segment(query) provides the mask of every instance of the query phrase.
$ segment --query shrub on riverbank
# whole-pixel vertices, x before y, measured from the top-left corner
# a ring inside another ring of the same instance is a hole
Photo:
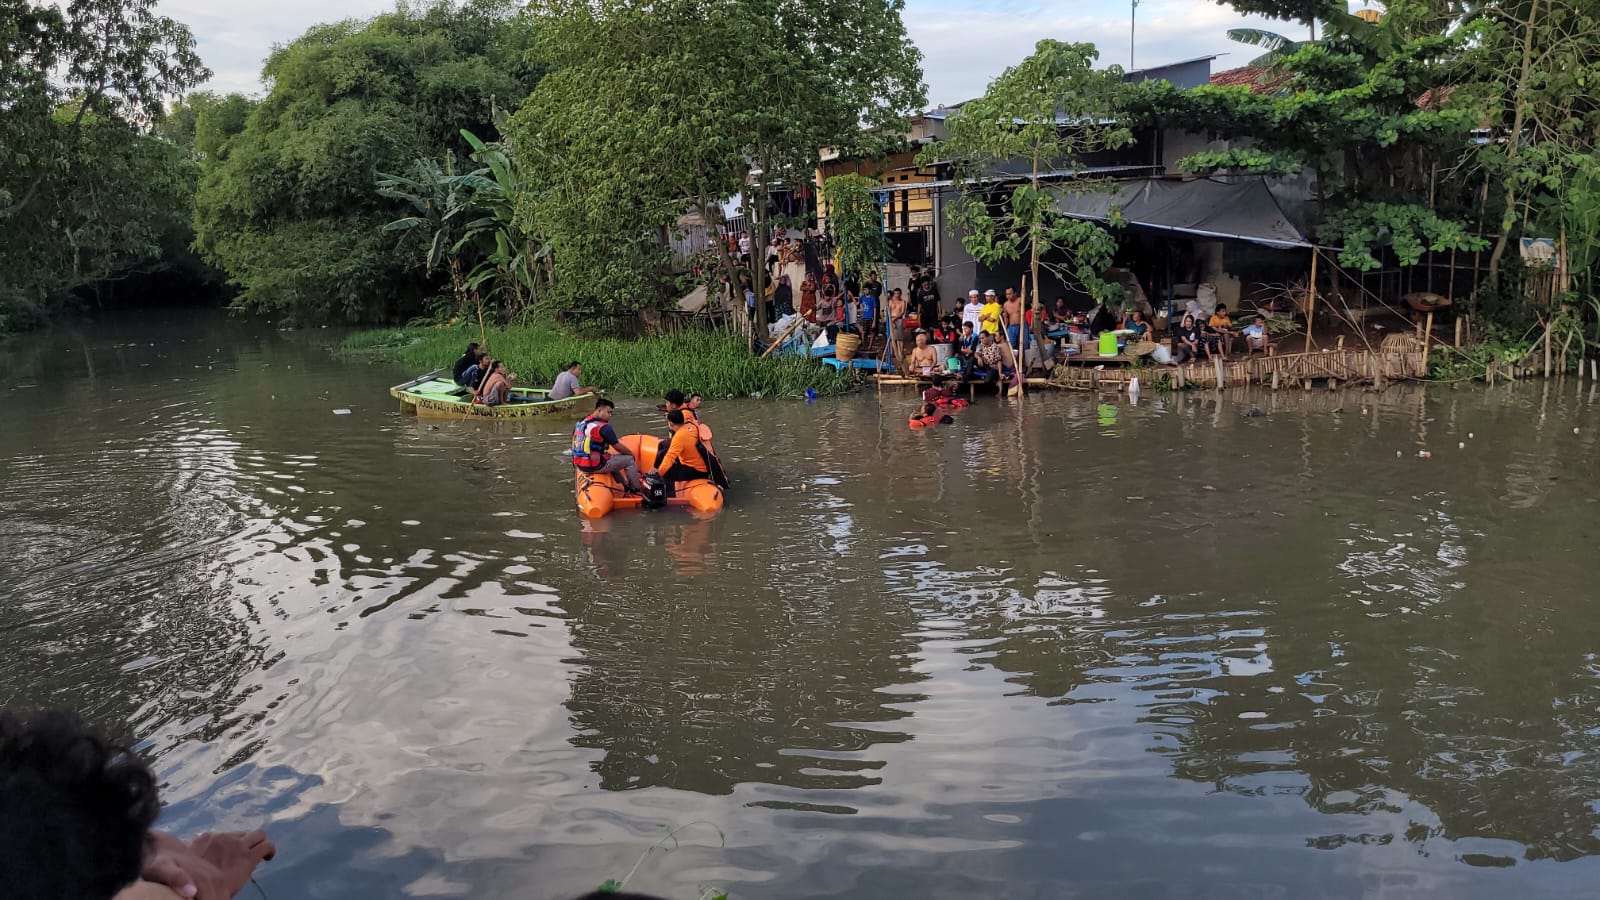
[[[580,338],[547,326],[530,326],[491,331],[487,341],[493,357],[506,360],[522,386],[548,386],[562,366],[575,360],[583,364],[583,382],[626,394],[657,397],[672,387],[716,397],[759,395],[797,397],[810,387],[823,396],[843,394],[852,389],[852,380],[808,358],[786,357],[760,358],[750,353],[742,338],[724,331],[689,331],[634,340]],[[469,341],[477,341],[477,329],[408,328],[369,330],[356,333],[341,343],[341,354],[372,354],[399,362],[419,372],[452,365]]]

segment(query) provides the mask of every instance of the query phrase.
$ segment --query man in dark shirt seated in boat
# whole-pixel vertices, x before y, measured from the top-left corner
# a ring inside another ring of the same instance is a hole
[[[636,459],[629,448],[620,444],[617,434],[610,423],[615,404],[607,399],[601,398],[596,401],[594,411],[574,428],[572,462],[579,471],[591,474],[609,474],[622,473],[628,491],[636,493],[640,492],[640,479]]]
[[[452,377],[456,384],[466,386],[464,378],[465,374],[469,368],[478,363],[480,355],[478,351],[479,346],[475,341],[468,345],[464,355],[459,358],[453,366]]]
[[[491,362],[486,352],[479,350],[477,354],[477,360],[464,371],[458,383],[476,395],[486,381],[491,369]]]

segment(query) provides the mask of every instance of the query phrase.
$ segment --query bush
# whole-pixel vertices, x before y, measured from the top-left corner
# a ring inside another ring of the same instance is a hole
[[[750,353],[742,337],[727,331],[690,331],[633,340],[583,338],[545,325],[519,326],[489,332],[488,345],[493,357],[505,360],[524,386],[550,384],[563,366],[575,360],[583,363],[583,382],[634,396],[659,396],[672,387],[713,397],[764,396],[798,396],[811,387],[824,397],[844,394],[853,389],[854,380],[807,357],[783,356],[761,358]],[[478,340],[475,327],[385,329],[360,332],[344,341],[339,352],[348,355],[368,353],[399,362],[419,371],[451,366],[469,342]]]

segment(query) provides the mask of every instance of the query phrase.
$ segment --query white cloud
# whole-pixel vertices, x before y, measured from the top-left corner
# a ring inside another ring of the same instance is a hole
[[[981,94],[990,79],[1028,54],[1041,37],[1097,43],[1104,64],[1128,65],[1129,33],[1128,5],[1120,0],[909,0],[905,19],[910,36],[922,50],[930,103],[954,103]],[[273,0],[264,3],[239,0],[164,0],[161,12],[189,25],[197,37],[202,58],[216,73],[207,88],[220,91],[259,92],[261,67],[274,45],[292,40],[316,24],[350,18],[365,18],[394,8],[396,0]],[[1225,30],[1246,25],[1281,30],[1298,27],[1243,16],[1207,0],[1140,0],[1137,62],[1144,67],[1215,53],[1230,53],[1214,64],[1214,71],[1243,64],[1255,55],[1255,49],[1227,41]]]
[[[980,95],[991,79],[1032,52],[1035,42],[1044,38],[1097,44],[1103,65],[1129,66],[1129,7],[1119,3],[1034,2],[1030,0],[1005,0],[976,9],[928,0],[910,0],[904,17],[908,32],[922,51],[930,104],[955,103]],[[1213,72],[1245,64],[1260,52],[1251,47],[1229,41],[1225,32],[1232,27],[1256,27],[1279,31],[1299,26],[1241,15],[1207,0],[1141,0],[1138,15],[1136,63],[1142,68],[1213,54],[1227,54],[1213,63]]]
[[[351,18],[365,18],[394,8],[395,0],[271,0],[267,2],[246,2],[238,0],[163,0],[160,12],[189,26],[196,36],[201,59],[214,71],[214,78],[204,87],[215,91],[255,93],[261,91],[260,72],[274,45],[291,41],[316,24]]]

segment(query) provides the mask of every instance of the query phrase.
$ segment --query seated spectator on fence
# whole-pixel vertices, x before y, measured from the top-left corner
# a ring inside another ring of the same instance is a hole
[[[954,349],[952,358],[959,362],[959,369],[963,379],[971,377],[971,373],[976,367],[976,352],[981,345],[981,341],[976,332],[974,323],[967,321],[962,321],[960,335]]]
[[[914,376],[922,376],[933,375],[936,371],[938,363],[937,353],[929,343],[927,333],[920,330],[916,334],[914,346],[907,359],[907,371]]]
[[[1135,339],[1139,341],[1154,340],[1154,327],[1146,320],[1142,310],[1133,310],[1125,327],[1135,333]]]
[[[1265,316],[1257,314],[1252,323],[1244,328],[1242,333],[1246,340],[1247,350],[1247,356],[1259,350],[1264,355],[1268,349],[1270,339]]]
[[[1233,323],[1226,304],[1218,304],[1214,312],[1208,319],[1207,328],[1213,335],[1224,359],[1226,359],[1232,340],[1236,333],[1233,329]]]
[[[1227,346],[1233,336],[1231,321],[1225,306],[1219,305],[1216,312],[1202,325],[1202,347],[1208,357],[1215,355],[1222,359],[1227,360]]]
[[[1172,364],[1177,365],[1197,359],[1199,355],[1202,336],[1193,316],[1185,313],[1174,342],[1172,358]]]
[[[979,345],[973,355],[973,367],[970,377],[985,383],[993,383],[1002,378],[1010,378],[1015,375],[1006,365],[1007,349],[997,341],[993,333],[985,331],[979,334]]]

